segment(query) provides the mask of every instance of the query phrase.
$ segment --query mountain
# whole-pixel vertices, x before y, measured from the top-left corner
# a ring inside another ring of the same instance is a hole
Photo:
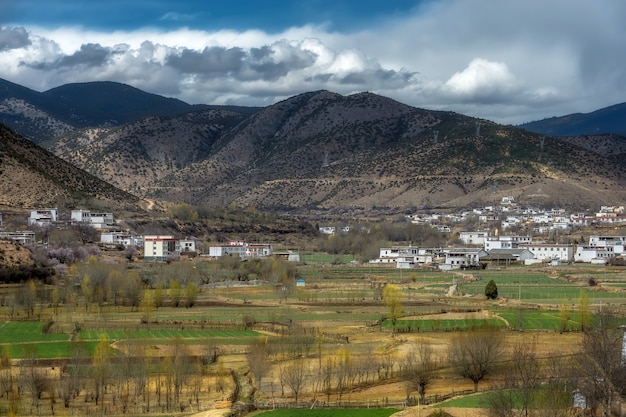
[[[136,208],[139,203],[139,199],[74,166],[8,129],[0,124],[0,204],[12,207],[45,207],[57,205],[61,202],[69,206],[81,204],[89,208],[95,204],[99,206],[109,204],[121,208],[125,207]]]
[[[604,146],[587,146],[593,138],[584,143],[539,135],[520,129],[453,113],[418,109],[369,92],[344,96],[325,90],[298,95],[249,115],[210,113],[194,115],[210,119],[214,135],[204,142],[189,132],[189,115],[166,118],[149,118],[109,131],[105,137],[91,137],[88,131],[76,132],[72,141],[61,138],[51,149],[74,163],[114,184],[150,198],[213,206],[237,205],[271,209],[374,207],[463,207],[498,202],[502,196],[513,196],[522,204],[591,208],[603,204],[624,204],[626,200],[626,161],[622,138],[604,139]],[[201,147],[195,160],[181,150],[194,151]],[[147,149],[159,157],[146,157]],[[226,116],[232,124],[224,122]]]
[[[421,110],[375,94],[365,93],[343,96],[326,90],[304,93],[264,108],[192,106],[115,83],[71,84],[41,94],[7,82],[0,82],[0,117],[12,121],[35,142],[44,144],[49,150],[83,170],[133,194],[150,199],[219,207],[234,204],[245,207],[298,210],[391,207],[395,208],[422,207],[454,208],[496,203],[504,196],[513,196],[519,204],[587,208],[626,204],[626,138],[614,134],[559,138],[449,112]],[[51,186],[40,190],[50,201]],[[22,201],[15,189],[13,200]],[[52,164],[41,171],[56,170]]]
[[[160,115],[164,116],[185,113],[197,108],[182,101],[151,94],[127,85],[113,82],[96,82],[69,84],[40,93],[7,81],[0,79],[0,122],[36,143],[52,139],[80,128],[110,126],[119,125],[148,116]]]
[[[559,117],[554,117],[527,123],[518,126],[524,129],[532,132],[555,136],[583,136],[603,134],[613,134],[626,136],[626,103],[622,103],[587,113],[577,113]]]

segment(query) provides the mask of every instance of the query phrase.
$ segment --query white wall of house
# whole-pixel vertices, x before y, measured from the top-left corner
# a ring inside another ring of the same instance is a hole
[[[558,260],[566,262],[570,262],[574,260],[574,247],[571,245],[545,244],[533,244],[521,245],[518,247],[527,249],[533,253],[535,259],[542,261]]]
[[[605,263],[615,255],[612,247],[601,247],[581,246],[577,246],[575,256],[575,261],[579,262],[594,263]]]
[[[489,232],[483,231],[477,232],[459,232],[459,238],[464,244],[469,245],[484,245],[485,240],[489,237]]]
[[[53,223],[58,221],[58,208],[47,208],[45,209],[35,209],[31,210],[30,215],[28,219],[28,225],[30,226],[35,225],[44,227],[49,226]]]

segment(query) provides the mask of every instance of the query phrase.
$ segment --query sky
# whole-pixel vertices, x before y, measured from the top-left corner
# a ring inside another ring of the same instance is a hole
[[[118,81],[152,93],[178,98],[191,104],[222,104],[266,106],[307,91],[327,90],[346,95],[366,91],[376,93],[416,107],[437,110],[448,110],[507,124],[516,124],[579,112],[584,113],[626,101],[626,0],[242,0],[238,1],[182,0],[0,0],[0,77],[40,92],[68,83],[96,81]]]

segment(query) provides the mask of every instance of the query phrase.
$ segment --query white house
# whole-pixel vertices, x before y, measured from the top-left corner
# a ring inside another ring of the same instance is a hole
[[[88,210],[71,210],[71,220],[72,224],[86,224],[98,229],[109,228],[114,226],[114,221],[112,213],[93,213]]]
[[[182,239],[181,241],[180,239],[180,244],[181,252],[196,252],[196,241],[192,239]]]
[[[117,245],[132,246],[140,247],[144,245],[143,237],[130,234],[130,233],[118,231],[112,232],[102,232],[101,235],[100,243],[107,245],[113,246]]]
[[[517,248],[521,244],[528,244],[532,242],[532,236],[513,236],[501,235],[503,236],[489,237],[486,238],[484,244],[484,248],[487,252],[492,249],[506,249]]]
[[[217,258],[223,256],[237,256],[243,259],[246,258],[255,258],[272,256],[273,250],[271,244],[249,244],[244,241],[231,241],[224,245],[213,245],[209,247],[209,256]]]
[[[172,236],[154,235],[150,235],[144,237],[144,259],[147,260],[164,261],[173,258],[178,258],[180,255],[180,240]]]
[[[7,239],[15,241],[24,245],[29,244],[35,243],[35,233],[31,231],[17,231],[13,232],[0,232],[0,239]]]
[[[577,246],[575,256],[575,261],[579,262],[592,263],[606,263],[611,258],[615,256],[614,252],[612,247],[584,246]]]
[[[30,215],[28,219],[28,225],[31,226],[49,227],[54,223],[58,221],[58,208],[47,208],[45,209],[34,209],[30,211]]]
[[[558,244],[531,243],[529,244],[521,244],[517,247],[527,249],[533,253],[535,261],[548,261],[557,260],[563,262],[570,262],[574,260],[574,248],[572,245]]]
[[[333,235],[335,234],[335,227],[333,226],[321,226],[323,227],[319,227],[319,230],[322,234]]]
[[[479,245],[483,246],[485,241],[489,236],[489,231],[476,231],[472,232],[459,232],[459,238],[464,244],[469,245]]]
[[[480,258],[488,255],[484,249],[480,248],[452,248],[450,249],[444,249],[445,259],[444,263],[439,265],[439,269],[446,270],[459,269],[463,268],[478,267],[480,264]]]
[[[612,247],[615,254],[617,255],[625,253],[624,247],[626,244],[626,236],[607,236],[593,235],[589,237],[589,246],[596,247],[596,246],[605,247]]]

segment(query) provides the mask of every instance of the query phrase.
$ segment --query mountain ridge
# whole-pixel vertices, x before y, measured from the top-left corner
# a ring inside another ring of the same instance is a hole
[[[373,93],[365,92],[345,96],[324,90],[303,93],[263,108],[195,106],[188,112],[170,115],[151,115],[121,124],[73,128],[42,143],[57,155],[113,185],[143,198],[173,202],[212,206],[241,205],[276,210],[307,210],[312,208],[373,207],[467,207],[480,204],[492,204],[502,196],[512,196],[522,204],[589,207],[626,203],[626,138],[616,135],[602,135],[561,138],[544,135],[450,112],[419,109]],[[70,90],[93,86],[76,84]],[[116,103],[111,98],[103,102]],[[54,94],[69,90],[62,88]]]

